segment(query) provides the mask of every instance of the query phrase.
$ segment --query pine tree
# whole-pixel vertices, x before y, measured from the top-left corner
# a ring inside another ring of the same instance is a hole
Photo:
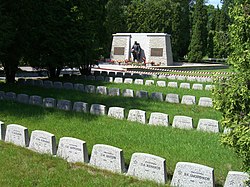
[[[206,52],[207,44],[207,11],[205,7],[205,3],[204,0],[197,0],[195,5],[194,6],[193,18],[192,23],[192,30],[191,41],[189,47],[188,60],[191,62],[197,62],[201,61]]]

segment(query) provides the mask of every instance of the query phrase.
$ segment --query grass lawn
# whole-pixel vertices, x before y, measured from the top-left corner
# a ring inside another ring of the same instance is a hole
[[[220,145],[219,140],[219,134],[200,132],[193,130],[186,130],[176,129],[169,127],[152,126],[131,122],[124,120],[117,120],[104,116],[94,116],[89,114],[61,111],[54,109],[47,109],[37,106],[33,106],[4,101],[0,101],[0,120],[5,122],[5,124],[21,124],[29,129],[30,134],[32,130],[44,130],[49,132],[55,134],[58,143],[60,137],[68,136],[78,138],[87,142],[88,150],[90,154],[94,144],[105,144],[114,146],[123,149],[126,163],[128,167],[131,156],[134,152],[140,152],[153,154],[165,158],[167,167],[168,176],[169,180],[172,176],[176,162],[183,161],[197,163],[215,168],[216,185],[219,186],[223,184],[228,171],[233,170],[240,170],[241,164],[241,160],[235,155],[233,151]],[[6,168],[6,172],[16,176],[13,180],[17,184],[20,182],[32,186],[33,182],[38,182],[44,179],[41,183],[46,185],[46,181],[53,185],[55,181],[60,181],[60,178],[67,178],[62,180],[68,182],[74,180],[72,184],[78,184],[78,177],[66,180],[68,177],[73,176],[75,172],[79,175],[85,173],[84,175],[93,175],[90,180],[89,186],[94,186],[95,183],[103,180],[102,174],[97,175],[93,174],[92,170],[82,166],[84,171],[80,170],[74,171],[70,165],[62,161],[58,161],[59,167],[57,163],[58,158],[50,158],[47,156],[34,156],[28,151],[21,150],[10,145],[10,149],[5,152],[11,151],[12,155],[20,154],[25,156],[24,161],[28,157],[34,158],[34,165],[38,160],[45,159],[40,162],[42,168],[49,168],[46,173],[43,169],[40,177],[35,176],[38,172],[36,167],[32,167],[28,171],[31,175],[19,171],[20,160],[17,165],[11,162],[15,166],[9,167],[7,160],[8,156],[3,159],[1,167]],[[121,178],[121,182],[117,186],[130,185],[138,185],[131,180]],[[119,177],[114,176],[114,180],[108,177],[106,182],[111,186]],[[29,168],[29,163],[24,162],[22,168],[25,167]],[[28,175],[27,180],[23,176]],[[18,160],[13,158],[14,162]],[[106,181],[106,175],[104,177]]]

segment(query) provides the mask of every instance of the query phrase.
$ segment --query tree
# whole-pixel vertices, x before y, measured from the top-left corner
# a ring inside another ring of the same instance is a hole
[[[235,0],[233,4],[230,9],[230,17],[232,22],[229,27],[230,41],[231,52],[228,61],[232,66],[235,70],[235,74],[226,80],[220,81],[218,85],[215,89],[213,93],[215,104],[215,108],[221,111],[223,115],[223,118],[221,122],[224,128],[230,129],[229,133],[222,135],[222,143],[228,146],[233,148],[238,155],[243,158],[244,169],[250,173],[250,96],[250,79],[249,75],[250,71],[250,5],[248,0]]]
[[[9,0],[0,2],[0,31],[1,35],[0,44],[0,60],[4,67],[7,82],[14,82],[18,65],[21,60],[34,67],[47,68],[49,73],[49,78],[55,78],[59,76],[61,68],[65,66],[75,67],[79,67],[81,73],[88,74],[95,59],[100,55],[101,49],[102,32],[104,29],[103,24],[104,4],[105,0],[88,0],[84,1],[78,0],[73,1],[63,0],[55,0],[53,1],[47,0],[27,1],[29,0],[17,1]]]
[[[177,1],[172,2],[172,29],[171,33],[172,39],[172,44],[173,54],[174,60],[183,59],[184,57],[188,52],[188,48],[190,40],[190,36],[189,19],[189,9],[189,2],[181,0],[177,0]]]
[[[13,83],[15,82],[15,75],[18,69],[18,65],[21,58],[26,40],[28,38],[27,34],[27,30],[28,26],[27,20],[29,20],[29,7],[28,2],[24,0],[24,1],[20,2],[20,1],[9,0],[7,1],[0,1],[0,36],[1,34],[0,41],[0,61],[3,65],[6,77],[6,82]]]
[[[188,60],[191,62],[197,62],[201,61],[203,57],[206,53],[207,45],[207,11],[206,9],[204,0],[197,0],[194,6],[193,18],[192,23],[193,24],[192,28],[191,41],[189,47]]]

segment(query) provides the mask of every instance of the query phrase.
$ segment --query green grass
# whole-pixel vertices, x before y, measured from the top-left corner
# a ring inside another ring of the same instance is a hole
[[[175,115],[182,115],[192,117],[194,121],[194,126],[196,127],[199,119],[204,118],[219,120],[221,117],[221,113],[212,109],[214,108],[201,107],[197,105],[193,105],[173,104],[165,102],[155,101],[148,99],[132,98],[113,96],[109,96],[94,94],[89,94],[78,91],[72,90],[45,89],[38,87],[27,86],[17,85],[11,85],[1,84],[1,90],[6,91],[12,91],[18,94],[23,93],[30,95],[38,95],[42,97],[51,97],[57,99],[66,99],[72,101],[82,101],[87,103],[90,105],[95,103],[102,104],[106,105],[108,107],[112,106],[121,107],[125,108],[126,117],[130,109],[139,109],[147,111],[147,118],[149,119],[151,112],[160,112],[164,113],[169,114],[171,124]],[[177,92],[178,91],[186,92],[185,94],[196,95],[196,99],[198,103],[199,94],[203,96],[210,96],[211,93],[207,91],[197,91],[192,90],[180,89],[176,89],[176,94],[183,95],[184,93]],[[127,88],[124,86],[130,86],[135,89],[136,85],[114,84],[109,87],[119,87]],[[168,88],[164,88],[153,86],[149,86],[148,90],[154,88],[158,91]],[[141,86],[141,88],[145,88],[148,86],[141,85],[137,85],[139,91]],[[204,92],[205,94],[201,94]]]
[[[215,168],[216,185],[221,187],[229,170],[240,170],[241,164],[241,160],[235,155],[233,151],[222,146],[219,142],[219,134],[201,132],[194,130],[184,130],[167,127],[144,125],[123,120],[117,120],[104,116],[94,116],[89,114],[69,112],[65,112],[54,109],[47,109],[39,107],[4,101],[0,101],[0,120],[8,124],[13,123],[23,125],[29,129],[29,134],[33,130],[44,130],[56,135],[57,143],[60,137],[68,136],[78,138],[87,142],[88,150],[90,154],[94,144],[108,144],[123,149],[125,158],[126,165],[128,165],[132,154],[135,152],[140,152],[153,154],[165,158],[167,167],[168,176],[169,180],[173,174],[174,169],[177,162],[182,161],[197,163]],[[16,148],[13,146],[8,146],[1,143],[1,147],[5,147],[5,151],[1,151],[1,173],[5,174],[0,176],[0,182],[8,179],[18,186],[25,184],[32,186],[41,182],[41,186],[50,186],[54,184],[58,184],[58,186],[68,186],[67,184],[74,186],[78,186],[84,178],[89,182],[83,184],[83,186],[96,186],[103,180],[105,181],[103,186],[113,186],[120,186],[137,185],[133,180],[118,176],[110,177],[111,174],[107,176],[101,172],[93,173],[92,170],[85,167],[76,171],[68,164],[57,158],[51,158],[47,156],[38,156],[23,149]],[[5,184],[11,184],[6,182]]]
[[[122,175],[114,174],[110,172],[103,171],[96,169],[92,168],[85,164],[70,164],[59,158],[57,158],[47,155],[42,155],[38,154],[26,149],[2,142],[0,142],[0,165],[1,163],[0,172],[0,186],[4,187],[8,186],[12,187],[23,186],[31,187],[36,186],[41,186],[45,187],[52,186],[68,186],[66,187],[86,186],[90,187],[91,186],[133,186],[158,186],[152,182],[148,182],[141,181]]]

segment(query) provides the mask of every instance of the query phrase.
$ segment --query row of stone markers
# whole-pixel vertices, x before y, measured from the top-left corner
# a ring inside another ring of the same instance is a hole
[[[101,81],[119,83],[131,84],[142,85],[155,85],[161,87],[168,87],[177,88],[190,89],[199,90],[203,90],[204,88],[203,84],[199,83],[194,83],[191,88],[191,85],[192,84],[184,82],[179,84],[179,86],[178,87],[178,82],[166,82],[165,80],[161,80],[155,81],[156,80],[151,80],[137,79],[130,78],[114,77],[116,78],[111,77],[107,77],[90,75],[88,76],[83,76],[83,79],[93,81]],[[205,85],[205,90],[212,90],[214,87],[214,85]]]
[[[97,144],[93,146],[90,160],[88,154],[87,145],[85,141],[70,137],[64,137],[60,138],[58,146],[57,147],[55,135],[45,131],[37,130],[32,131],[29,139],[28,129],[23,126],[15,124],[9,124],[6,128],[3,122],[0,122],[1,140],[23,147],[27,148],[38,153],[44,154],[55,155],[64,159],[69,162],[76,162],[85,163],[98,168],[135,177],[144,180],[151,180],[155,182],[165,184],[167,181],[167,175],[166,160],[161,157],[145,153],[133,153],[130,162],[128,169],[125,166],[123,150],[113,146],[101,144]],[[175,170],[171,182],[171,186],[184,186],[214,187],[215,185],[214,169],[210,167],[195,163],[185,162],[177,162]],[[245,173],[241,172],[230,171],[227,176],[224,187],[243,186],[245,181],[249,179],[249,175]]]
[[[119,77],[130,78],[146,78],[151,77],[155,79],[160,79],[179,80],[183,80],[199,82],[213,82],[214,78],[217,78],[214,76],[204,76],[186,75],[180,75],[163,73],[149,72],[131,71],[122,72],[106,71],[93,71],[93,75],[97,76],[101,75],[102,76]]]
[[[15,101],[26,104],[36,105],[43,106],[47,108],[57,108],[61,110],[68,111],[74,111],[79,112],[90,113],[96,115],[107,115],[116,119],[125,119],[125,108],[117,107],[111,107],[107,108],[105,105],[97,104],[92,104],[90,108],[88,103],[78,101],[73,103],[73,106],[71,101],[67,100],[57,100],[53,98],[43,98],[39,96],[35,95],[30,96],[26,94],[17,94],[13,92],[6,92],[0,91],[0,100],[8,100]],[[151,113],[149,120],[147,122],[146,111],[135,109],[130,109],[128,115],[127,120],[137,122],[144,124],[154,125],[169,126],[169,115],[167,114],[156,112]],[[210,119],[200,119],[197,126],[197,130],[218,133],[219,131],[219,125],[218,121]],[[186,116],[175,116],[172,123],[172,127],[176,128],[185,129],[194,129],[193,118]]]
[[[150,97],[148,92],[143,90],[135,91],[131,89],[124,89],[121,94],[121,90],[118,88],[108,88],[104,86],[87,85],[76,83],[75,84],[68,82],[64,83],[57,81],[54,82],[46,80],[44,80],[46,81],[29,79],[24,82],[20,81],[20,83],[25,84],[33,85],[37,85],[38,81],[39,81],[39,85],[44,87],[45,88],[66,89],[72,89],[88,93],[93,93],[111,96],[115,96],[132,97],[137,96],[135,97],[146,99],[150,99],[160,101],[164,101],[164,94],[160,92],[153,92]],[[179,103],[189,105],[195,105],[196,103],[196,97],[192,95],[184,95],[181,99],[181,103],[180,101],[180,97],[178,94],[168,93],[170,94],[166,94],[165,101],[171,103]],[[213,105],[212,98],[206,97],[200,97],[198,102],[198,106],[207,107],[212,107]]]

